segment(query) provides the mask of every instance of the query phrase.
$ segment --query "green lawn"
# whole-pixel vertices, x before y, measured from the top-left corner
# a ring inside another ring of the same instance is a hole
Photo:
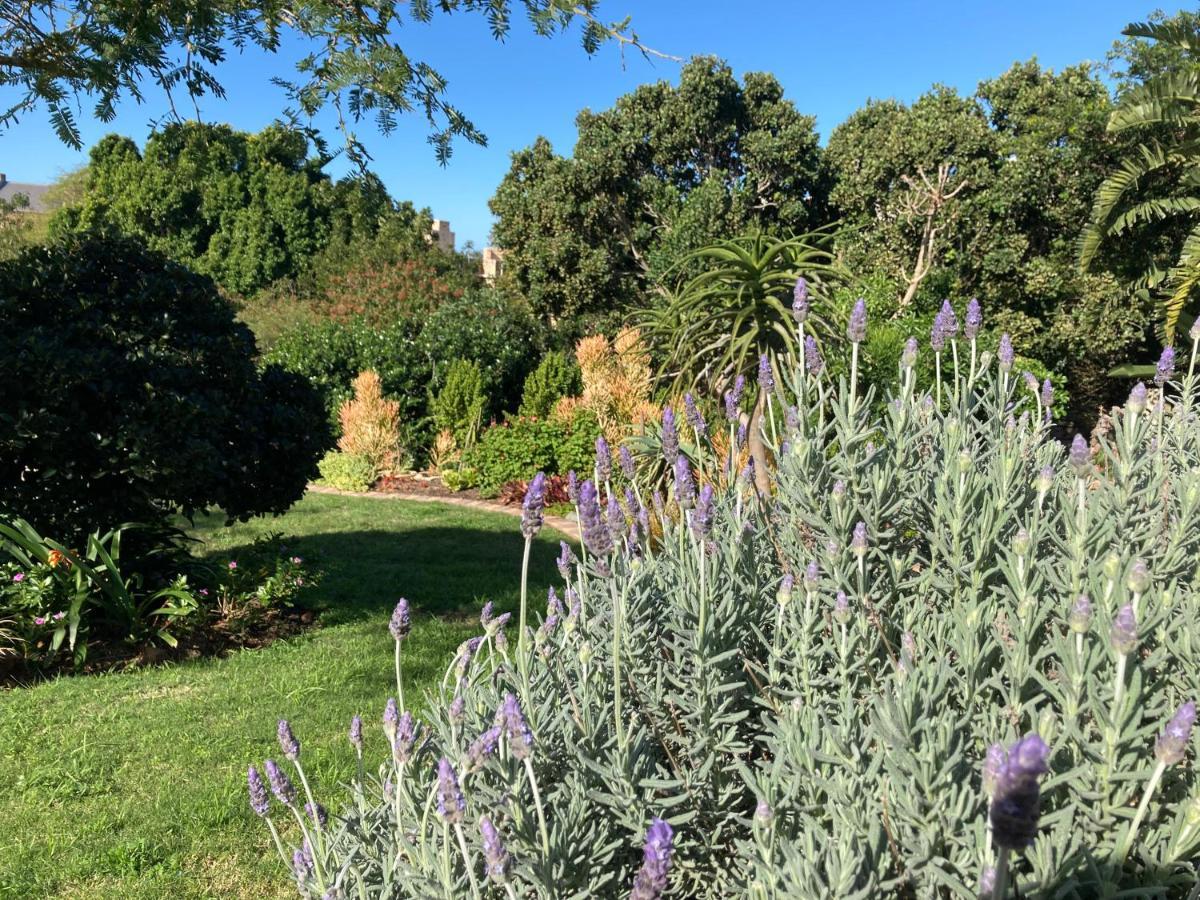
[[[274,739],[276,719],[287,716],[300,739],[314,788],[332,812],[340,803],[338,787],[353,772],[353,757],[344,733],[354,712],[375,724],[393,687],[392,641],[385,627],[395,600],[403,594],[415,604],[414,632],[406,644],[406,695],[413,699],[442,672],[458,642],[474,633],[471,621],[486,598],[513,609],[518,601],[521,541],[517,519],[431,504],[310,495],[285,516],[223,529],[218,521],[197,523],[209,552],[230,553],[267,531],[290,534],[289,548],[316,562],[326,575],[312,598],[322,626],[295,639],[229,657],[113,675],[69,678],[0,693],[0,898],[65,897],[294,897],[260,822],[247,809],[245,766],[279,751]],[[531,594],[542,597],[552,578],[559,534],[547,530],[536,544],[531,569]],[[369,730],[377,756],[384,752],[381,732]]]

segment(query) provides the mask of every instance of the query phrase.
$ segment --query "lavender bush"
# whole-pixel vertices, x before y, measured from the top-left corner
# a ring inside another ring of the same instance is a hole
[[[303,775],[301,746],[284,725],[279,738],[302,789],[273,761],[250,773],[251,805],[266,819],[303,895],[315,897],[751,896],[758,897],[1186,896],[1197,882],[1193,861],[1200,850],[1200,783],[1194,765],[1194,699],[1200,691],[1200,440],[1194,342],[1186,375],[1174,372],[1174,355],[1160,366],[1160,390],[1137,387],[1094,446],[1053,441],[1041,387],[1013,370],[1012,343],[1002,337],[997,355],[979,347],[980,311],[970,306],[963,331],[948,305],[925,351],[909,343],[883,417],[852,376],[834,385],[819,365],[774,373],[759,386],[788,411],[788,429],[768,441],[778,464],[770,497],[710,451],[670,460],[677,488],[669,498],[608,497],[589,480],[578,491],[584,542],[578,556],[563,545],[564,584],[512,642],[487,608],[480,637],[463,644],[420,718],[389,700],[381,727],[352,723],[350,735],[361,762],[348,807],[326,818]],[[946,381],[925,389],[913,377],[916,353],[933,352]],[[864,306],[847,334],[855,347],[867,329]],[[527,509],[522,528],[529,538],[541,523],[540,510]]]

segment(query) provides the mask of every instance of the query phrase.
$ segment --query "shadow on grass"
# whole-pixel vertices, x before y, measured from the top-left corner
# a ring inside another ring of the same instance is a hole
[[[320,583],[304,594],[303,603],[321,613],[321,625],[341,624],[389,613],[400,597],[408,597],[415,613],[446,618],[474,617],[487,599],[493,601],[498,611],[516,609],[520,595],[520,571],[524,542],[519,533],[456,527],[418,527],[400,531],[366,530],[332,532],[286,537],[287,552],[300,555],[321,574]],[[557,536],[552,533],[534,541],[531,554],[529,584],[532,608],[541,609],[548,587],[559,580],[554,561],[558,554]],[[204,558],[234,559],[250,547],[250,541],[203,554]]]

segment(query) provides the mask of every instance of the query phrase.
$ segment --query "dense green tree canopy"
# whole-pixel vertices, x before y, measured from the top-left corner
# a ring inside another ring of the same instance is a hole
[[[508,285],[528,298],[537,315],[549,319],[619,310],[661,282],[683,256],[709,242],[755,229],[784,234],[807,230],[822,219],[824,194],[820,184],[817,140],[813,118],[799,114],[772,75],[749,73],[739,82],[727,65],[713,58],[696,58],[683,67],[678,85],[664,81],[643,86],[618,100],[612,109],[597,113],[583,111],[577,119],[578,139],[572,157],[557,156],[544,138],[514,155],[512,166],[490,204],[498,219],[493,238],[506,250],[505,275]]]
[[[81,97],[94,101],[93,115],[109,122],[123,99],[141,100],[151,89],[165,92],[175,119],[181,120],[179,108],[190,112],[204,95],[224,96],[226,87],[218,70],[230,51],[300,49],[293,79],[272,78],[287,88],[293,108],[286,111],[291,119],[310,118],[323,107],[335,108],[350,158],[362,163],[369,157],[353,129],[364,118],[373,119],[383,133],[390,132],[401,114],[421,110],[430,126],[429,139],[441,161],[448,159],[454,137],[483,145],[487,139],[445,95],[446,80],[427,62],[410,57],[399,40],[404,25],[462,11],[481,16],[497,41],[509,34],[513,12],[523,13],[536,33],[550,36],[580,22],[582,45],[589,54],[610,39],[642,49],[627,20],[606,25],[597,18],[598,0],[413,0],[404,4],[386,0],[311,0],[297,6],[268,0],[31,0],[0,4],[0,83],[11,105],[0,109],[0,129],[30,110],[44,108],[62,141],[82,146],[74,110]]]
[[[87,172],[87,187],[80,204],[60,210],[53,223],[54,230],[111,230],[140,237],[151,247],[194,270],[206,274],[228,291],[249,295],[277,279],[303,273],[310,260],[332,241],[347,243],[362,234],[372,234],[387,216],[401,213],[377,179],[369,175],[335,183],[321,171],[325,158],[309,155],[310,143],[301,132],[273,126],[256,135],[238,132],[228,127],[188,123],[169,125],[151,134],[142,152],[130,139],[110,134],[93,148]],[[416,216],[409,208],[403,213],[411,219]]]

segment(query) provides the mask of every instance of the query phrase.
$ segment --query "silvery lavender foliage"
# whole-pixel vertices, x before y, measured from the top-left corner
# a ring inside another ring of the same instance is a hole
[[[1162,407],[1114,410],[1082,480],[1037,410],[1039,399],[990,358],[971,381],[943,355],[943,404],[928,402],[933,385],[917,383],[882,402],[860,395],[856,404],[824,375],[776,370],[778,400],[799,412],[773,449],[772,491],[762,493],[723,474],[730,470],[709,444],[692,457],[697,491],[712,487],[711,528],[703,538],[692,527],[698,510],[654,503],[652,540],[639,528],[642,554],[613,553],[595,484],[581,486],[579,514],[587,551],[564,565],[570,616],[524,651],[494,634],[473,652],[460,676],[456,660],[427,694],[407,758],[397,761],[386,729],[366,728],[364,757],[383,762],[354,783],[350,799],[311,845],[313,870],[305,890],[347,897],[538,896],[791,897],[974,897],[982,879],[1006,889],[1002,897],[1188,896],[1200,847],[1200,787],[1191,703],[1200,695],[1200,427],[1196,383],[1186,375],[1168,384]],[[446,758],[458,790],[443,790],[453,823],[438,815],[437,763]],[[646,854],[647,822],[669,821],[672,835]],[[511,730],[503,711],[510,694],[524,723]],[[455,696],[464,697],[460,719],[449,712]]]

